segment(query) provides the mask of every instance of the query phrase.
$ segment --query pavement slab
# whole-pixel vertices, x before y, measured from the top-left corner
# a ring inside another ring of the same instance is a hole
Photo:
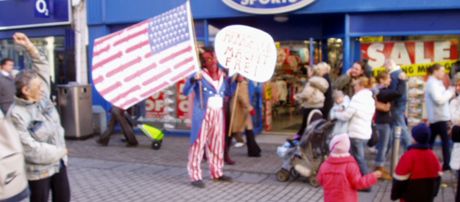
[[[139,147],[126,147],[121,135],[114,135],[108,147],[100,146],[95,142],[95,138],[79,141],[66,141],[69,149],[70,162],[68,170],[72,193],[72,201],[131,201],[229,201],[261,201],[265,202],[274,201],[323,201],[323,192],[321,188],[312,187],[302,178],[285,182],[277,182],[275,172],[280,169],[281,161],[276,154],[276,147],[283,143],[285,137],[279,136],[262,135],[257,137],[263,151],[261,158],[250,158],[246,156],[246,148],[231,148],[232,158],[236,161],[236,165],[224,166],[224,173],[234,179],[233,183],[215,182],[210,179],[206,161],[202,163],[203,176],[207,188],[201,189],[190,186],[186,168],[189,143],[186,137],[166,137],[160,150],[151,150],[150,145],[150,140],[143,136],[137,136],[139,143]],[[381,181],[368,193],[360,193],[360,201],[390,201],[391,183],[387,181]],[[443,178],[448,187],[442,189],[435,201],[454,201],[455,190],[453,185],[456,180],[453,172],[447,172]],[[372,154],[367,154],[369,159],[373,158]]]

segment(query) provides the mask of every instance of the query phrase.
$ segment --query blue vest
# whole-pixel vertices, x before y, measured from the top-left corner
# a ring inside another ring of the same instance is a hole
[[[215,88],[203,75],[201,81],[194,81],[195,74],[194,74],[187,80],[183,90],[183,94],[187,96],[192,92],[196,93],[194,99],[194,104],[192,119],[192,123],[190,139],[190,144],[193,144],[198,137],[203,121],[205,117],[207,106],[207,102],[210,97],[218,95],[222,97],[226,96],[227,88],[227,83],[225,82],[225,78],[222,78],[222,84],[219,89],[215,89]],[[200,95],[200,87],[199,82],[203,83],[202,84],[203,91],[203,108],[201,108]],[[207,74],[204,71],[203,74]]]

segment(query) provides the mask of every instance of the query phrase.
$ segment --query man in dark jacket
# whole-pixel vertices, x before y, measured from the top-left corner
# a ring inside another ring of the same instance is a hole
[[[339,90],[343,92],[350,97],[352,97],[354,93],[353,90],[352,81],[364,75],[364,71],[363,68],[360,63],[356,62],[355,62],[347,73],[341,76],[334,82],[333,87],[334,89]]]
[[[105,146],[107,146],[109,142],[111,136],[114,130],[116,124],[119,123],[121,127],[123,134],[126,138],[127,144],[126,146],[130,147],[137,146],[138,142],[136,138],[133,130],[132,125],[130,125],[129,121],[125,116],[125,110],[122,109],[115,106],[113,106],[111,112],[111,119],[109,123],[109,125],[107,129],[100,137],[97,141],[100,145]]]
[[[406,108],[407,104],[407,77],[400,67],[392,60],[387,60],[385,63],[385,68],[390,72],[391,82],[389,89],[397,91],[401,89],[403,90],[400,92],[401,96],[392,102],[391,107],[392,120],[391,125],[393,133],[396,131],[395,128],[400,126],[401,130],[401,142],[403,147],[406,148],[411,144],[411,140],[405,117]],[[396,136],[394,133],[392,137]],[[398,87],[402,86],[402,88]]]
[[[323,76],[323,78],[328,82],[329,86],[325,93],[325,99],[323,109],[322,107],[321,111],[323,114],[324,118],[328,119],[329,113],[332,107],[333,107],[334,101],[332,97],[332,83],[330,78],[329,73],[328,73]]]
[[[13,77],[12,72],[14,66],[14,62],[11,58],[6,58],[0,61],[0,108],[3,112],[5,114],[7,113],[9,108],[13,102],[14,100],[15,92],[16,90]]]
[[[398,91],[392,90],[388,88],[391,83],[390,73],[386,72],[380,72],[376,78],[378,85],[375,90],[376,100],[375,126],[378,132],[379,136],[377,146],[377,153],[375,161],[375,170],[378,170],[382,172],[382,178],[386,180],[390,180],[391,178],[388,171],[383,167],[386,161],[386,156],[389,143],[390,145],[391,128],[390,124],[392,119],[392,115],[390,111],[391,105],[390,103],[401,96],[401,92],[405,90],[403,85],[399,85]]]

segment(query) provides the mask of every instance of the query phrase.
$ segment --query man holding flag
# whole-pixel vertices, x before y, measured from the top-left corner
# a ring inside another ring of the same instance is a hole
[[[226,92],[226,83],[224,79],[225,75],[218,67],[216,58],[212,50],[206,48],[200,55],[200,61],[204,68],[201,72],[197,73],[188,79],[184,87],[184,94],[189,95],[192,91],[195,93],[190,144],[189,156],[189,160],[187,168],[190,177],[192,186],[203,188],[206,186],[202,180],[202,174],[200,166],[205,150],[210,168],[211,178],[216,181],[229,182],[233,181],[230,177],[223,175],[223,152],[225,131],[223,109],[223,98]]]

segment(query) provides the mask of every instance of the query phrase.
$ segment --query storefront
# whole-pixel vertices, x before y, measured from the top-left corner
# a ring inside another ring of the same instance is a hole
[[[24,55],[24,50],[14,44],[11,38],[15,32],[23,32],[27,34],[38,48],[42,52],[47,56],[51,67],[52,77],[52,81],[57,84],[65,84],[76,79],[76,72],[74,56],[75,54],[74,31],[71,26],[72,16],[70,0],[26,0],[24,1],[0,1],[0,58],[8,57],[14,59],[17,70],[21,70],[30,66],[30,59]]]
[[[292,95],[302,87],[305,75],[303,68],[321,61],[326,61],[332,66],[334,74],[345,72],[353,62],[366,58],[372,67],[377,68],[381,66],[381,61],[391,57],[401,65],[440,62],[451,62],[458,59],[458,41],[460,37],[460,25],[456,19],[460,19],[460,2],[455,0],[431,1],[409,0],[396,2],[389,0],[372,0],[366,1],[350,0],[346,1],[324,0],[201,0],[191,2],[197,37],[202,45],[211,45],[218,30],[228,25],[242,24],[258,28],[272,35],[279,49],[278,66],[270,85],[264,83],[263,97],[272,102],[264,102],[263,113],[265,130],[279,131],[291,133],[298,129],[300,119]],[[96,0],[89,2],[88,9],[90,36],[90,52],[92,52],[92,41],[96,38],[113,32],[165,11],[184,2],[184,0],[158,1],[139,0],[135,3],[124,1],[113,1]],[[164,107],[168,99],[162,99],[162,95],[157,95],[147,101],[147,119],[160,121],[170,112],[175,118],[175,122],[178,128],[186,128],[188,107],[186,98],[179,95],[181,87],[180,82],[176,87],[172,87],[170,91],[175,93],[172,108]],[[109,108],[109,104],[95,93],[93,102]]]

